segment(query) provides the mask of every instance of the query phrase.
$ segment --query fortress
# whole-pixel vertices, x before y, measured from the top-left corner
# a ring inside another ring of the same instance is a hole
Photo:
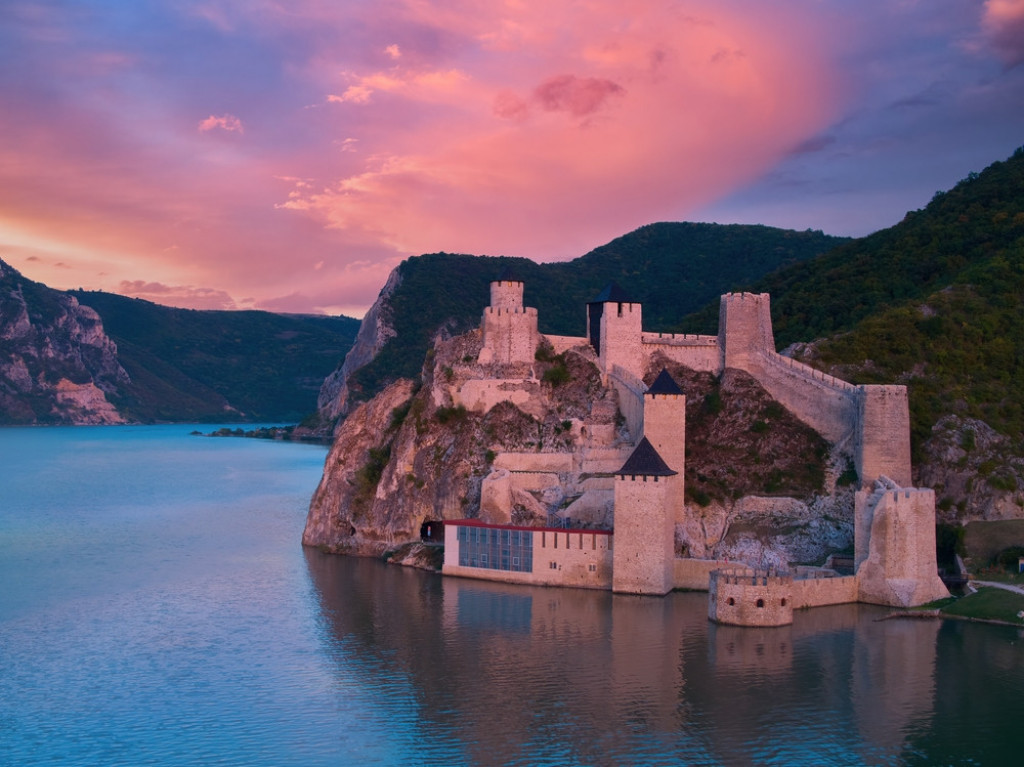
[[[613,283],[587,306],[587,337],[541,336],[536,309],[523,306],[523,282],[507,272],[491,284],[491,299],[481,322],[482,347],[477,361],[489,375],[465,381],[448,392],[454,403],[481,413],[506,400],[526,409],[539,383],[533,372],[538,349],[549,344],[556,354],[581,346],[591,347],[603,380],[615,390],[628,441],[617,438],[614,420],[574,426],[574,449],[569,452],[504,453],[497,456],[482,489],[480,519],[447,521],[443,573],[502,581],[612,589],[619,593],[664,594],[676,588],[710,589],[710,618],[725,623],[776,625],[791,619],[793,608],[860,601],[897,606],[919,605],[947,594],[935,567],[934,492],[911,487],[908,399],[905,386],[854,386],[775,352],[768,294],[736,293],[721,296],[718,336],[650,333],[642,329],[642,308]],[[852,458],[861,484],[855,500],[855,575],[847,576],[812,568],[791,575],[759,573],[724,562],[675,556],[676,526],[687,522],[683,488],[686,453],[686,396],[664,369],[648,388],[642,381],[658,360],[667,360],[718,376],[728,368],[745,371],[790,412]],[[613,509],[614,530],[517,527],[511,521],[512,500],[526,491],[540,492],[572,482],[576,499],[564,510],[567,518],[588,519],[609,506]]]

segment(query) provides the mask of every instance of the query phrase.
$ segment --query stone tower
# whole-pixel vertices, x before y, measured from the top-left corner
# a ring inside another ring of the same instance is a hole
[[[685,520],[684,481],[686,443],[686,396],[664,368],[644,395],[643,435],[648,440],[670,469],[678,473],[671,485],[671,491],[666,500],[675,522],[682,524]]]
[[[481,364],[520,364],[529,365],[533,363],[538,343],[538,314],[536,309],[523,307],[523,281],[506,268],[490,286],[491,303],[484,311],[482,321],[483,346],[478,359]]]
[[[770,298],[768,294],[732,293],[721,296],[719,320],[719,346],[721,358],[720,369],[735,368],[750,371],[760,369],[762,356],[775,351],[770,312]]]
[[[631,300],[621,288],[613,281],[592,302],[587,303],[587,324],[588,340],[597,352],[602,369],[607,373],[615,365],[619,365],[638,378],[643,376],[641,304]]]
[[[674,541],[675,519],[668,502],[677,473],[668,467],[648,440],[643,438],[616,475],[614,483],[614,506],[613,591],[622,593],[663,595],[672,590],[674,583]]]

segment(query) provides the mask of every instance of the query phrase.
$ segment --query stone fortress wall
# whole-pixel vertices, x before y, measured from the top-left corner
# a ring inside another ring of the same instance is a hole
[[[645,333],[642,328],[642,307],[611,285],[598,300],[587,305],[587,337],[546,336],[556,353],[584,345],[592,346],[605,382],[616,389],[630,444],[622,444],[612,428],[581,434],[574,452],[559,454],[501,454],[483,484],[481,517],[497,523],[507,522],[515,493],[570,485],[581,494],[565,511],[575,519],[605,507],[614,512],[615,552],[608,537],[608,585],[618,592],[658,594],[677,588],[704,588],[720,577],[721,593],[757,588],[731,576],[714,576],[715,571],[733,563],[674,558],[674,526],[684,518],[685,396],[654,397],[641,379],[658,353],[690,368],[717,374],[732,367],[751,374],[773,398],[835,445],[851,454],[862,486],[856,501],[857,576],[845,577],[806,577],[770,583],[777,590],[784,587],[788,609],[861,600],[903,606],[929,601],[947,593],[936,573],[934,549],[934,492],[910,487],[909,410],[905,386],[855,386],[776,353],[767,294],[738,293],[722,295],[718,336]],[[522,307],[522,282],[508,278],[492,283],[491,303],[482,319],[483,350],[477,360],[530,371],[526,377],[469,381],[451,395],[455,402],[482,413],[504,399],[526,408],[538,385],[531,366],[540,341],[535,310]],[[597,565],[590,560],[585,578],[574,564],[571,584],[555,573],[567,565],[557,558],[570,556],[564,548],[546,573],[541,565],[527,582],[593,586]],[[656,443],[657,459],[668,474],[625,471],[641,441]],[[450,564],[446,557],[444,572],[475,577],[522,580],[525,574],[488,574]],[[776,617],[755,612],[749,620],[768,626]],[[720,614],[733,616],[732,605],[724,605]]]

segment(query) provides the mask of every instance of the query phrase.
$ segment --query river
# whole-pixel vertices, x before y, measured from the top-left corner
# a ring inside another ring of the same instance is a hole
[[[677,593],[661,598],[486,584],[303,550],[299,543],[308,500],[320,477],[326,450],[316,446],[190,436],[191,426],[0,428],[0,765],[361,765],[1006,764],[1018,762],[1024,697],[1024,638],[1017,629],[939,620],[884,620],[886,609],[849,605],[798,612],[790,627],[761,630],[709,625],[704,593]]]

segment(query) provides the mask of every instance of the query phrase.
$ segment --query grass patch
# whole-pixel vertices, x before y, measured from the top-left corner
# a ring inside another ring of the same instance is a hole
[[[1024,620],[1017,617],[1018,612],[1024,611],[1024,595],[993,587],[982,587],[976,593],[959,599],[941,609],[942,614],[971,618],[990,620],[998,620],[1013,624],[1024,625]]]

